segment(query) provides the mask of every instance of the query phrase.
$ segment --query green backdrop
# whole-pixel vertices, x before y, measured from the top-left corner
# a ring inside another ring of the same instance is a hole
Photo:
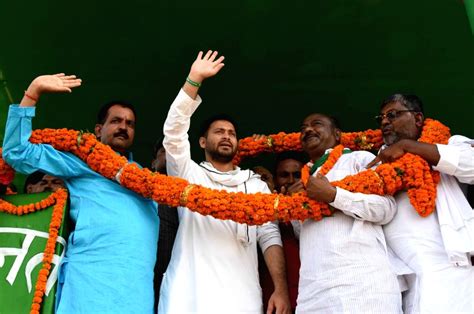
[[[227,1],[164,1],[160,0],[73,2],[44,0],[35,2],[3,1],[0,5],[0,18],[3,28],[0,44],[0,64],[14,99],[19,100],[31,79],[40,74],[61,72],[74,73],[83,78],[83,86],[71,95],[44,96],[38,106],[34,127],[65,127],[93,130],[96,111],[101,104],[112,99],[127,99],[138,107],[137,136],[134,150],[138,161],[145,165],[149,164],[151,146],[160,135],[167,110],[183,82],[198,50],[216,49],[226,56],[226,66],[218,77],[206,81],[201,91],[204,102],[193,118],[191,127],[194,134],[203,119],[212,113],[225,112],[234,115],[240,122],[240,136],[298,130],[302,118],[311,112],[320,111],[338,116],[346,130],[358,130],[377,127],[372,118],[377,112],[382,99],[395,92],[417,93],[424,100],[427,115],[442,120],[455,132],[474,137],[472,123],[474,96],[474,43],[466,8],[473,1],[449,0],[428,1],[420,0],[283,1],[279,0]],[[195,159],[203,158],[197,146],[197,137],[193,135]],[[7,108],[4,103],[1,112],[3,120]]]

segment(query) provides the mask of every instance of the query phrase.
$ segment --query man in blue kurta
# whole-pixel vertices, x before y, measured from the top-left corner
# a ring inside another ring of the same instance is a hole
[[[35,145],[28,142],[32,131],[32,119],[35,114],[35,105],[41,94],[48,92],[71,92],[71,88],[81,85],[81,81],[74,76],[57,75],[39,76],[31,83],[20,104],[10,106],[7,123],[3,151],[4,160],[21,173],[31,173],[38,170],[63,179],[70,193],[70,217],[76,226],[69,237],[66,254],[61,264],[59,272],[56,309],[56,313],[151,313],[153,309],[153,270],[156,258],[158,227],[159,223],[156,204],[122,187],[115,182],[105,178],[91,170],[84,162],[70,153],[55,150],[52,146],[44,144]],[[126,154],[133,141],[135,124],[135,113],[132,106],[122,102],[115,102],[109,104],[101,110],[95,132],[102,143],[110,145],[117,153]]]

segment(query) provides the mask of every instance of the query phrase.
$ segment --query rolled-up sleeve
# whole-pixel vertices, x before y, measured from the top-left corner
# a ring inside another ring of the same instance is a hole
[[[437,165],[433,169],[449,175],[455,176],[461,183],[474,184],[474,149],[472,146],[474,140],[461,136],[452,136],[448,145],[437,144],[438,151],[440,155],[440,159]]]
[[[276,245],[283,246],[281,238],[281,235],[278,224],[278,221],[274,221],[272,222],[268,222],[262,225],[257,226],[257,240],[261,249],[263,253],[271,246]],[[260,192],[270,194],[271,192],[266,184],[262,180],[263,190]]]
[[[268,222],[260,226],[257,226],[257,236],[258,242],[263,253],[271,246],[276,245],[282,246],[281,236],[277,222]]]

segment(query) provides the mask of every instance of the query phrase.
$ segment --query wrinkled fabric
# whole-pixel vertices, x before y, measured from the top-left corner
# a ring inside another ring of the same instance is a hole
[[[385,240],[381,225],[389,222],[395,214],[396,208],[393,198],[352,192],[337,188],[336,198],[330,205],[335,208],[334,214],[319,221],[307,220],[302,224],[300,234],[300,254],[301,262],[299,290],[296,313],[401,313],[401,294],[397,279],[391,268],[387,254]],[[359,151],[342,155],[325,177],[330,181],[335,181],[364,170],[366,166],[375,156],[367,152]]]
[[[153,270],[156,258],[158,226],[156,203],[146,199],[112,181],[105,178],[91,170],[86,164],[71,154],[55,150],[52,146],[43,144],[33,145],[28,140],[31,134],[31,121],[35,113],[35,107],[20,107],[12,105],[9,110],[3,150],[4,159],[19,172],[27,174],[39,170],[62,179],[65,183],[70,195],[70,216],[75,226],[69,237],[65,256],[59,270],[56,313],[153,313]]]
[[[458,180],[470,184],[474,183],[474,174],[473,149],[465,137],[453,136],[447,145],[437,145],[441,157],[437,166],[432,168],[441,172],[441,179],[437,189],[436,210],[427,217],[420,217],[411,204],[406,192],[402,192],[396,195],[396,199],[398,210],[396,215],[390,223],[384,226],[384,231],[388,244],[395,254],[392,257],[393,262],[399,265],[402,261],[411,271],[398,267],[398,274],[404,275],[409,289],[404,293],[403,304],[405,313],[472,313],[474,309],[474,268],[468,255],[473,245],[472,232],[473,212],[460,189]]]
[[[164,277],[160,293],[158,313],[262,313],[262,295],[258,276],[257,241],[264,252],[271,245],[282,245],[278,225],[270,223],[260,226],[250,226],[227,220],[221,220],[195,213],[184,207],[178,207],[180,222],[170,263]],[[184,178],[190,182],[218,190],[225,190],[233,192],[254,193],[258,192],[269,193],[267,185],[252,172],[239,169],[227,172],[221,172],[213,167],[209,162],[204,162],[199,165],[192,160],[190,154],[190,146],[187,133],[189,129],[191,116],[201,102],[200,98],[193,100],[182,89],[171,106],[164,128],[165,139],[163,143],[166,150],[167,174]]]

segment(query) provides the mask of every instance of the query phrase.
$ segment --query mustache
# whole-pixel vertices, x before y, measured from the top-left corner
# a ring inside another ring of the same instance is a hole
[[[382,132],[391,131],[393,131],[393,128],[389,126],[384,127],[382,128]]]
[[[128,133],[126,132],[128,131],[119,131],[112,136],[117,137],[122,136],[126,139],[130,138],[129,137]]]
[[[224,140],[220,142],[219,141],[218,145],[227,144],[231,146],[233,146],[231,142],[226,140]]]
[[[302,139],[303,141],[307,140],[307,138],[311,136],[316,136],[317,138],[317,134],[313,133],[306,133],[304,134],[303,135]]]

